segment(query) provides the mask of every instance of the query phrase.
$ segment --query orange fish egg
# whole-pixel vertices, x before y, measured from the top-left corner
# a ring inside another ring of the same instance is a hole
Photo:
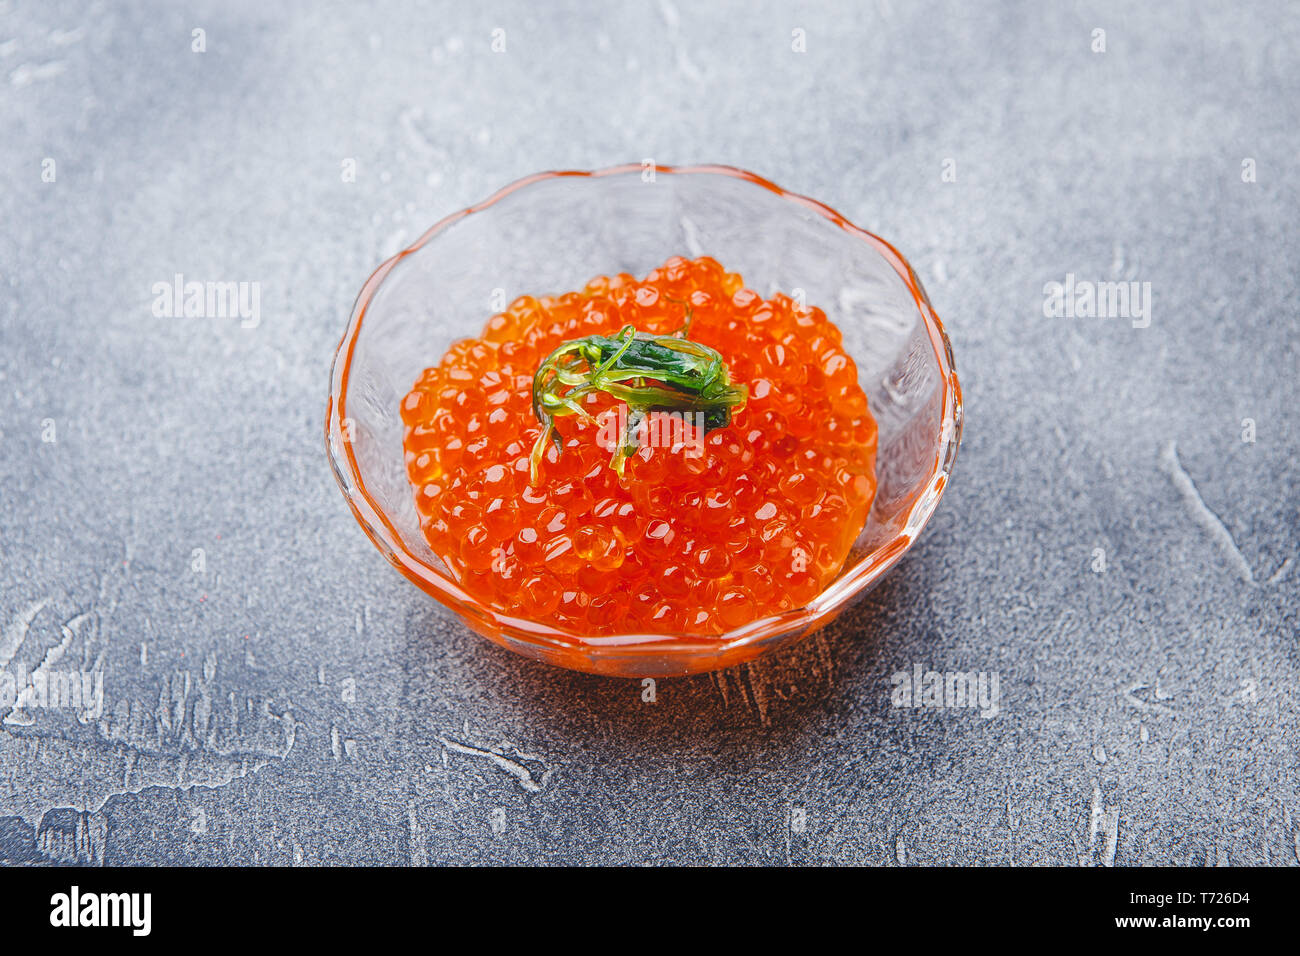
[[[522,296],[487,321],[481,338],[455,342],[436,367],[426,370],[401,404],[407,467],[425,538],[458,581],[475,598],[504,612],[584,635],[640,633],[710,637],[807,603],[831,582],[842,567],[876,496],[876,425],[839,331],[820,309],[802,306],[780,292],[765,300],[712,258],[673,258],[640,280],[626,274],[595,277],[579,291],[557,296]],[[582,412],[553,420],[555,443],[547,441],[533,480],[529,455],[544,430],[532,406],[534,373],[557,346],[586,336],[614,336],[627,327],[659,336],[683,335],[721,355],[733,385],[746,387],[749,396],[725,426],[706,428],[698,417],[657,412],[648,415],[621,475],[611,466],[622,403],[603,391],[582,397]]]

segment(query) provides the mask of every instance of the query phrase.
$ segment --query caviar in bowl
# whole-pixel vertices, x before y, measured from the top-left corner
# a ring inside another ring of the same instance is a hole
[[[415,245],[382,265],[364,286],[335,359],[326,425],[330,457],[345,496],[366,533],[401,572],[479,632],[512,650],[559,665],[608,675],[651,676],[692,673],[735,664],[819,628],[895,564],[931,515],[947,482],[960,437],[961,401],[948,342],[915,275],[895,249],[827,208],[736,169],[628,166],[592,173],[549,173],[529,178],[434,226]],[[708,341],[689,360],[738,413],[707,422],[715,452],[751,433],[786,507],[810,493],[770,449],[792,451],[834,426],[826,402],[780,409],[784,382],[767,373],[774,363],[806,392],[812,380],[869,405],[871,415],[842,418],[862,426],[856,443],[872,453],[835,459],[862,472],[843,478],[867,494],[856,511],[852,499],[814,534],[817,506],[785,508],[789,532],[768,544],[835,538],[834,558],[816,578],[788,574],[776,581],[737,563],[733,542],[695,515],[706,495],[730,500],[732,474],[652,452],[606,461],[610,446],[574,431],[579,414],[554,426],[552,449],[540,442],[544,402],[524,415],[528,376],[556,346],[569,376],[673,349],[673,309],[689,320],[688,296],[701,296],[697,338]],[[708,327],[708,302],[783,321],[789,355],[813,355],[808,375],[778,349],[751,353],[720,317]],[[467,400],[453,387],[464,366],[503,396],[494,420],[480,406],[452,415],[430,403],[484,400],[481,387]],[[486,426],[500,455],[472,474],[455,446]],[[567,544],[539,557],[519,515],[531,505]],[[702,533],[670,554],[645,536],[696,528]],[[549,586],[523,590],[515,551]],[[605,519],[619,524],[631,564],[600,530]],[[533,327],[524,345],[523,326],[545,324],[563,312],[572,333]],[[735,368],[719,381],[718,352]],[[487,521],[474,502],[482,498],[496,509]],[[857,382],[826,382],[848,367]]]

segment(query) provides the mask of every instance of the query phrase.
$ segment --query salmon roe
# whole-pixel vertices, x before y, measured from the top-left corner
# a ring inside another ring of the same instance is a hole
[[[598,276],[577,293],[519,298],[487,321],[481,337],[453,343],[437,367],[427,369],[401,404],[406,464],[426,540],[467,592],[498,611],[585,635],[648,633],[699,637],[718,634],[810,601],[839,573],[875,496],[876,425],[837,327],[818,308],[802,306],[780,292],[766,300],[713,259],[674,257],[639,281],[631,275]],[[686,327],[687,338],[720,352],[734,384],[748,386],[748,402],[726,425],[706,432],[689,417],[651,412],[640,447],[627,459],[621,479],[610,463],[616,429],[606,428],[621,404],[603,391],[581,399],[592,420],[575,415],[554,421],[561,449],[548,445],[534,486],[530,481],[530,452],[542,431],[532,406],[533,374],[556,346],[579,337],[614,334],[629,324],[639,332],[668,336]]]

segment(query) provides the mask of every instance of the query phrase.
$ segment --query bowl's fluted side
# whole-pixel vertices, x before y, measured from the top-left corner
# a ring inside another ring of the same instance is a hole
[[[629,675],[688,673],[732,664],[820,625],[873,583],[901,557],[938,503],[960,440],[961,400],[949,343],[913,271],[893,248],[814,201],[794,196],[751,174],[725,167],[673,168],[630,166],[593,173],[544,173],[509,187],[484,203],[443,220],[405,251],[382,265],[364,286],[336,356],[327,421],[327,445],[342,489],[364,530],[403,573],[481,632],[514,650],[569,667]],[[842,573],[811,605],[751,625],[717,639],[636,635],[591,639],[502,615],[476,603],[457,586],[421,536],[404,465],[399,402],[421,372],[456,339],[478,334],[486,318],[516,296],[578,289],[594,274],[645,273],[673,255],[711,255],[765,296],[779,290],[824,310],[841,330],[879,426],[878,497]]]

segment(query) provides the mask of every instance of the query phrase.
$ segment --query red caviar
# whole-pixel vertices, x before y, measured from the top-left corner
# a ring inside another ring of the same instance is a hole
[[[580,293],[518,299],[487,321],[482,337],[453,343],[437,367],[426,370],[402,402],[407,470],[427,541],[468,593],[500,611],[589,636],[635,632],[712,636],[805,603],[820,593],[841,568],[875,498],[876,425],[839,331],[819,308],[802,306],[780,292],[765,300],[712,258],[673,258],[640,281],[628,274],[593,278]],[[698,418],[653,411],[621,477],[610,464],[621,403],[606,393],[586,394],[580,403],[591,419],[575,415],[554,420],[557,446],[547,445],[534,487],[530,480],[530,453],[543,431],[533,407],[534,373],[555,348],[578,337],[614,335],[629,325],[656,336],[680,333],[722,355],[732,383],[748,388],[748,399],[725,426],[705,430]]]

